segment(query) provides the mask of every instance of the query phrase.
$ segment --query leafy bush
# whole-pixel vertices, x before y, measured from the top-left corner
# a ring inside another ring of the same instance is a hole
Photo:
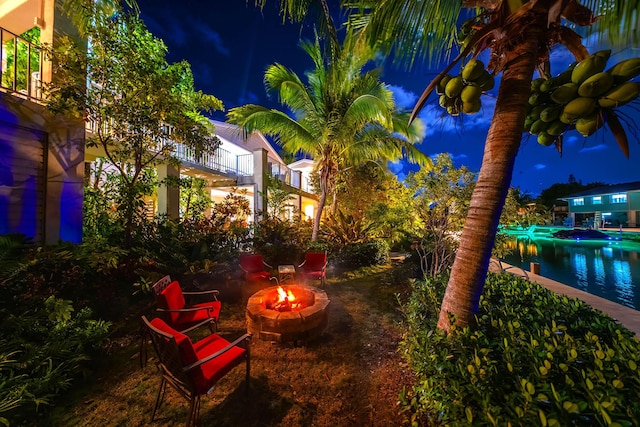
[[[348,244],[337,254],[337,260],[340,265],[347,266],[354,268],[375,265],[385,264],[389,258],[389,246],[385,240],[370,240],[365,242]]]
[[[470,426],[491,425],[594,426],[598,425],[619,426],[640,425],[640,342],[634,334],[607,316],[579,300],[557,295],[538,285],[510,275],[489,274],[481,300],[475,330],[454,328],[448,337],[435,328],[447,277],[416,283],[413,295],[404,308],[409,324],[409,331],[402,345],[404,355],[418,375],[418,381],[411,391],[402,393],[400,398],[404,411],[412,411],[414,424]]]
[[[33,310],[26,311],[19,316],[9,315],[0,324],[0,371],[2,379],[0,383],[0,424],[8,424],[8,419],[14,421],[36,419],[37,413],[42,413],[43,407],[52,405],[59,394],[70,387],[75,379],[89,369],[88,360],[97,355],[103,341],[107,336],[110,324],[108,322],[93,320],[91,311],[86,308],[79,311],[76,316],[72,316],[73,308],[69,301],[49,297],[45,300],[40,300]]]

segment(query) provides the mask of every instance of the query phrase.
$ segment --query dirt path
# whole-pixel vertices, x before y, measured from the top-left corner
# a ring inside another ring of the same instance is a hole
[[[402,418],[398,413],[396,402],[402,386],[411,384],[412,375],[396,350],[402,333],[401,317],[394,302],[389,300],[397,292],[403,292],[404,284],[394,284],[390,269],[365,278],[356,280],[331,280],[325,288],[330,299],[328,327],[320,338],[306,346],[280,345],[255,339],[251,348],[251,389],[248,399],[244,394],[244,368],[237,368],[222,379],[212,393],[202,399],[201,426],[402,426]],[[143,370],[137,366],[137,347],[133,345],[121,353],[121,363],[103,374],[90,393],[69,404],[65,411],[64,420],[57,421],[56,425],[113,426],[148,425],[159,381],[152,360]],[[178,425],[186,419],[187,402],[170,388],[155,425]],[[221,317],[220,333],[231,338],[245,332],[244,303],[225,303]]]

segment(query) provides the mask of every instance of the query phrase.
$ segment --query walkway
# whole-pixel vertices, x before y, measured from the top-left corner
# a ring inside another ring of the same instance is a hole
[[[527,271],[526,276],[519,267],[515,267],[509,264],[502,262],[503,267],[510,273],[523,277],[527,277],[531,281],[537,283],[550,290],[562,295],[567,295],[568,297],[580,299],[590,305],[594,308],[607,314],[619,323],[640,337],[640,312],[631,308],[588,293],[542,276]],[[499,272],[499,268],[496,263],[492,261],[490,265],[490,271]]]

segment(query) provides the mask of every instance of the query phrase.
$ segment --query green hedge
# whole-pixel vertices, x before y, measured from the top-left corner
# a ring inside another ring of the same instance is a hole
[[[355,268],[368,266],[385,264],[388,260],[389,246],[386,241],[377,239],[359,243],[352,243],[344,246],[337,255],[338,264],[352,268]]]
[[[640,343],[634,334],[607,316],[579,300],[557,295],[536,284],[507,274],[497,275],[489,274],[480,303],[476,328],[455,328],[448,337],[436,329],[439,307],[446,283],[446,278],[416,283],[413,295],[404,307],[410,329],[401,347],[404,355],[417,374],[417,381],[412,390],[403,392],[400,397],[402,409],[412,414],[413,425],[502,426],[638,426],[640,422]]]

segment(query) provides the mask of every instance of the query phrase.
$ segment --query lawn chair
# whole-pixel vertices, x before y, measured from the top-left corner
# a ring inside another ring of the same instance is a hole
[[[297,267],[301,269],[300,274],[304,277],[307,282],[309,279],[316,280],[320,280],[321,286],[324,286],[326,277],[327,257],[327,251],[322,252],[307,252],[305,255],[305,261]]]
[[[165,322],[175,329],[183,332],[195,325],[199,324],[205,320],[209,320],[209,326],[212,332],[216,332],[221,308],[221,303],[218,299],[218,291],[214,290],[191,292],[183,292],[178,281],[172,281],[169,276],[165,276],[153,285],[153,289],[158,306],[157,310]],[[190,298],[206,298],[210,300],[190,305],[187,304],[185,297]]]
[[[244,273],[244,277],[245,283],[252,281],[270,280],[272,276],[265,268],[273,269],[274,268],[265,262],[264,261],[262,255],[258,254],[244,254],[239,256],[239,263],[240,267]]]
[[[216,334],[212,334],[196,342],[192,342],[188,336],[173,329],[160,318],[156,318],[150,321],[143,315],[142,320],[150,337],[158,359],[157,364],[161,377],[161,382],[153,412],[151,421],[155,421],[155,416],[163,401],[167,384],[176,389],[180,395],[190,402],[190,407],[186,425],[194,427],[198,423],[201,396],[210,392],[218,381],[234,367],[245,361],[246,367],[245,387],[247,395],[249,390],[250,368],[250,334],[245,334],[234,341],[230,342]]]

